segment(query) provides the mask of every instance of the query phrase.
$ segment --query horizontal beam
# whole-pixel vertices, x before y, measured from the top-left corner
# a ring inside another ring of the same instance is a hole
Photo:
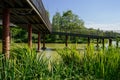
[[[17,7],[13,8],[15,7],[11,8],[13,7],[9,8],[9,9],[14,10],[34,10],[32,8],[28,8],[24,7],[23,8],[21,7]]]
[[[34,10],[32,8],[20,7],[9,7],[10,10]],[[0,4],[0,9],[4,9],[5,8],[1,5]]]
[[[14,14],[12,13],[9,15],[13,16],[17,16],[15,15],[22,17],[28,16],[31,17],[37,16],[37,14],[27,13],[29,14],[19,13]],[[2,13],[0,13],[0,16],[2,16]]]
[[[15,23],[13,24],[20,25],[24,25],[28,24],[37,25],[44,25],[41,23]]]

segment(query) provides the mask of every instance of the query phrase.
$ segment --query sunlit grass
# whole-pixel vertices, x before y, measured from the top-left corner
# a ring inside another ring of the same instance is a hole
[[[67,67],[71,69],[73,70],[71,71],[74,71],[74,79],[82,78],[82,79],[97,80],[95,79],[110,80],[119,80],[120,78],[120,69],[119,71],[120,67],[120,49],[115,47],[107,47],[109,48],[102,50],[104,49],[100,49],[96,51],[92,45],[91,47],[88,47],[85,51],[84,49],[84,54],[83,54],[79,52],[74,48],[66,48],[62,50],[58,50],[58,53],[63,57],[60,57],[64,60],[63,61],[66,66]],[[73,76],[72,75],[68,75],[66,74],[71,80]],[[73,74],[73,72],[71,72],[68,69],[69,74]],[[77,78],[77,77],[75,78],[75,76],[80,76]],[[71,67],[73,68],[70,68]]]
[[[73,44],[67,48],[65,46],[63,49],[59,49],[59,47],[56,52],[55,50],[52,54],[48,48],[46,51],[36,52],[36,47],[33,47],[33,49],[29,49],[27,45],[27,44],[22,43],[24,44],[12,44],[11,46],[11,50],[10,55],[11,53],[10,59],[6,61],[4,61],[5,67],[4,65],[5,71],[5,75],[6,80],[32,80],[30,79],[35,80],[120,80],[120,48],[112,47],[105,48],[104,50],[101,48],[97,50],[95,49],[94,45],[92,45],[89,47],[85,47],[82,51],[77,49],[79,45],[80,44]],[[1,77],[2,73],[0,71],[0,80],[1,80],[5,79]],[[1,61],[3,57],[2,58],[2,54],[0,54],[0,62],[2,63]],[[0,69],[2,69],[2,64],[0,64]]]

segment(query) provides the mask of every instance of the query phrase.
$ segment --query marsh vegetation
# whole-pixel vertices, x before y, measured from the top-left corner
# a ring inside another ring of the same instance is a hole
[[[72,46],[71,48],[67,48],[59,49],[56,50],[57,54],[54,59],[49,58],[45,56],[44,52],[38,53],[37,53],[35,48],[31,50],[27,47],[13,45],[11,51],[10,55],[11,53],[10,59],[5,61],[4,64],[4,72],[3,73],[1,72],[0,75],[0,79],[4,79],[3,78],[2,74],[5,73],[5,79],[16,80],[35,80],[39,79],[44,80],[46,79],[59,80],[63,79],[72,80],[72,79],[77,80],[81,79],[86,80],[94,80],[98,79],[107,80],[119,80],[120,78],[120,49],[115,47],[109,47],[103,50],[102,48],[98,50],[95,50],[93,46],[87,47],[86,48],[82,53],[79,50],[78,51],[76,46]],[[3,54],[0,54],[0,63],[1,61],[0,68],[1,70],[3,69],[2,60],[4,58]]]

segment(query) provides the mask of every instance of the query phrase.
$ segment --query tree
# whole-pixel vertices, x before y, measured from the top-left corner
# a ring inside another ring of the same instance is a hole
[[[84,22],[81,18],[80,20],[78,16],[79,15],[73,14],[71,10],[67,10],[69,11],[64,12],[61,19],[62,24],[61,25],[62,30],[66,32],[77,32],[75,31],[79,32],[80,31],[76,31],[81,29],[86,27],[84,27]]]
[[[69,11],[63,12],[62,16],[59,12],[55,12],[57,13],[53,16],[52,22],[52,26],[53,30],[51,31],[60,32],[67,32],[78,33],[82,30],[80,29],[85,29],[84,25],[84,21],[81,19],[80,19],[78,15],[74,14],[73,13],[71,10],[67,10]],[[56,36],[52,36],[52,39],[54,37],[54,39],[62,38],[62,36],[57,36],[59,35]]]
[[[11,27],[11,35],[12,39],[16,42],[26,42],[27,40],[27,31],[17,26],[15,27]]]
[[[55,12],[57,13],[53,16],[52,23],[53,31],[60,31],[61,21],[61,16],[59,12]]]

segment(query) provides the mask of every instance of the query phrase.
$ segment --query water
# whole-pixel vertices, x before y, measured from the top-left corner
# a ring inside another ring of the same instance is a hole
[[[56,49],[61,49],[65,48],[65,44],[53,43],[46,43],[46,47],[47,49],[43,52],[45,52],[47,57],[52,57],[49,55],[54,54],[52,55],[57,54]],[[68,46],[69,48],[74,47],[76,46],[79,51],[81,51],[82,49],[82,51],[86,48],[87,44],[78,44],[72,43],[74,44],[68,44]],[[116,46],[116,41],[112,41],[112,45],[115,46]],[[105,44],[106,49],[108,46],[109,46],[109,42]],[[100,47],[102,47],[102,44],[99,44]],[[119,46],[120,48],[120,44],[119,42]],[[93,45],[96,46],[96,44]]]
[[[45,57],[51,60],[52,61],[56,60],[60,60],[61,59],[57,52],[58,49],[62,49],[65,48],[65,44],[61,43],[63,44],[57,43],[46,43],[46,50],[42,50],[41,52],[45,55]],[[77,46],[77,50],[78,49],[80,50],[78,51],[84,50],[87,45],[88,44],[77,44],[73,43],[75,44],[68,44],[68,46],[69,48]],[[37,44],[36,47],[37,49]],[[41,44],[41,46],[42,46],[42,45]],[[82,52],[83,52],[84,51],[82,51]]]
[[[46,43],[46,47],[47,49],[45,51],[48,55],[52,53],[52,54],[57,53],[55,50],[56,49],[61,49],[65,48],[65,44],[63,43]],[[77,46],[77,49],[86,49],[84,48],[88,45],[86,44],[77,44],[73,43],[75,44],[68,44],[68,48],[69,47]],[[116,46],[116,41],[112,41],[112,45],[115,46]],[[2,50],[2,43],[0,43],[0,53]],[[109,43],[109,41],[106,45],[105,43],[105,47],[108,47]],[[35,46],[37,50],[37,44],[33,44],[34,48]],[[100,47],[102,47],[102,44],[99,44]],[[120,46],[120,41],[119,43],[119,48]],[[27,45],[27,43],[23,44],[26,45]],[[18,43],[16,44],[20,44],[22,43]],[[41,46],[42,48],[42,43]],[[95,43],[95,45],[96,45],[96,44]]]

